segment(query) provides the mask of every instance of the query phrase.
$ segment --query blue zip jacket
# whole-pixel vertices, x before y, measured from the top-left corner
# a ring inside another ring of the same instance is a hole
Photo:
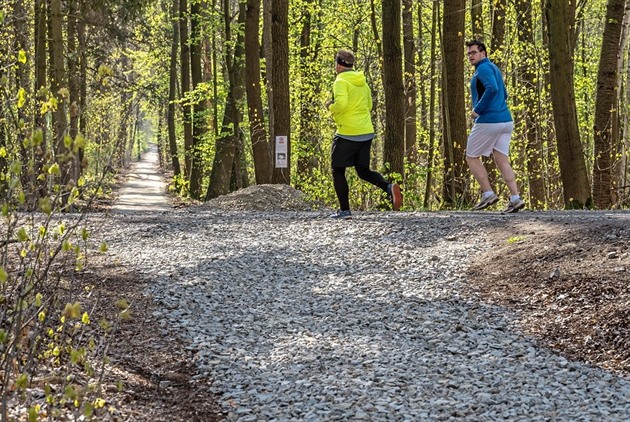
[[[474,121],[477,123],[499,123],[512,121],[512,117],[507,105],[507,93],[501,73],[497,66],[486,57],[477,64],[475,72],[471,80],[471,91],[474,111],[480,116]]]

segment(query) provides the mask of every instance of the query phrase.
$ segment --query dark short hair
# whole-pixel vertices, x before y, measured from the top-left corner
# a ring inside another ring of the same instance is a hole
[[[354,66],[355,58],[354,53],[350,50],[343,49],[338,51],[335,57],[337,63],[341,65],[342,66],[350,68]]]
[[[468,41],[465,43],[466,47],[478,46],[479,51],[483,52],[486,51],[486,47],[485,44],[478,40],[474,39],[475,40]]]

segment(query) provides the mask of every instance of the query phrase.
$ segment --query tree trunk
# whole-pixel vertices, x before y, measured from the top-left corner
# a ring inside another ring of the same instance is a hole
[[[193,104],[192,136],[190,186],[190,196],[196,199],[201,199],[202,193],[202,165],[201,148],[204,137],[207,131],[204,100],[196,99]],[[191,1],[191,41],[190,52],[191,74],[192,89],[196,90],[199,84],[203,83],[203,78],[201,62],[202,40],[202,33],[200,21],[200,5],[198,1]]]
[[[436,87],[436,68],[435,64],[437,59],[437,44],[439,16],[439,2],[433,2],[431,30],[431,48],[430,71],[430,88],[429,111],[429,136],[427,166],[427,177],[423,205],[425,209],[429,208],[431,193],[433,182],[434,160],[435,154],[435,130],[436,124],[435,119]]]
[[[263,47],[265,66],[264,78],[267,89],[268,127],[269,133],[268,133],[272,164],[272,183],[275,176],[275,121],[274,98],[274,91],[272,85],[272,79],[273,69],[272,60],[273,56],[272,33],[272,0],[263,0]]]
[[[241,115],[238,104],[242,99],[244,93],[243,80],[243,58],[244,54],[243,37],[242,32],[237,38],[234,54],[231,48],[226,47],[226,63],[229,80],[229,88],[220,135],[216,141],[216,150],[211,173],[210,181],[206,195],[206,200],[227,194],[230,190],[230,182],[233,178],[235,162],[238,157],[238,150],[241,138],[239,124],[241,119]],[[229,6],[230,0],[224,0],[224,15],[226,44],[229,45],[232,38],[231,31],[231,15]],[[239,23],[243,23],[245,19],[245,5],[240,3]],[[236,178],[232,186],[237,187]]]
[[[23,168],[22,172],[20,176],[26,194],[30,197],[30,193],[35,191],[34,169],[30,168],[29,162],[32,154],[32,150],[27,150],[24,140],[31,136],[29,123],[31,120],[30,116],[34,108],[32,97],[31,81],[29,75],[29,64],[28,60],[24,62],[18,60],[15,66],[15,72],[17,87],[16,91],[19,98],[24,98],[18,102],[17,106],[18,132],[18,142],[20,153],[20,158]],[[28,19],[28,13],[25,7],[23,0],[15,0],[13,7],[13,30],[14,52],[19,58],[19,52],[23,51],[27,53],[30,51],[29,44],[29,32],[26,26]]]
[[[81,173],[81,168],[79,158],[79,147],[76,142],[79,131],[79,118],[82,110],[80,108],[80,98],[79,61],[80,59],[78,41],[78,22],[77,18],[79,11],[75,2],[68,2],[67,32],[68,42],[67,60],[69,91],[69,113],[70,117],[69,134],[72,144],[71,175],[76,187]]]
[[[169,96],[167,124],[168,128],[168,141],[172,167],[176,181],[181,174],[180,163],[177,150],[175,105],[177,86],[177,58],[179,39],[178,9],[179,7],[178,0],[172,0],[172,36],[170,62],[169,77]]]
[[[537,92],[536,58],[525,60],[520,67],[520,73],[522,77],[522,83],[526,91],[523,96],[524,106],[524,117],[525,135],[527,142],[526,150],[527,160],[527,171],[529,182],[529,206],[534,209],[543,209],[546,204],[546,191],[544,174],[544,155],[542,141],[537,135],[537,128],[540,124],[539,120]],[[518,0],[516,5],[518,14],[519,42],[524,46],[535,45],[533,28],[532,9],[530,2],[525,0]]]
[[[615,191],[614,202],[618,203],[625,200],[625,194],[627,182],[627,168],[628,162],[627,143],[627,135],[629,127],[629,122],[628,113],[623,113],[620,111],[628,109],[630,90],[625,88],[630,80],[630,76],[628,76],[628,47],[628,41],[630,34],[630,1],[626,0],[622,30],[621,40],[619,49],[621,53],[618,62],[618,92],[620,93],[618,107],[615,108],[615,120],[617,127],[614,132],[617,136],[614,142],[617,147],[614,155],[619,158],[615,161],[613,169]],[[621,75],[625,74],[625,78]]]
[[[321,132],[320,133],[321,123],[320,117],[321,111],[321,105],[318,100],[320,92],[320,78],[318,72],[318,50],[312,39],[312,27],[317,28],[318,13],[313,14],[314,6],[314,0],[307,0],[303,12],[303,24],[300,39],[300,74],[301,78],[300,101],[300,133],[298,137],[297,157],[298,173],[297,171],[298,189],[301,182],[307,182],[313,178],[313,173],[319,166],[319,158],[322,154],[320,146]]]
[[[416,125],[417,111],[416,97],[415,68],[415,53],[413,23],[413,4],[412,0],[403,0],[402,22],[403,26],[404,72],[405,106],[405,156],[410,163],[416,163],[418,147],[417,144],[417,129]]]
[[[85,136],[87,132],[87,115],[86,111],[87,97],[87,50],[86,27],[86,18],[87,4],[86,0],[79,0],[79,14],[77,26],[79,65],[79,108],[80,112],[79,121],[79,133]],[[78,160],[81,171],[87,168],[88,163],[85,157],[85,147],[78,148]]]
[[[504,50],[505,44],[505,26],[506,22],[507,0],[496,0],[493,2],[492,39],[490,51],[492,55],[494,63],[503,71],[505,71],[504,66],[504,62],[505,54]]]
[[[272,69],[271,80],[273,95],[274,128],[273,132],[275,137],[286,136],[286,154],[287,168],[275,168],[273,182],[277,183],[290,184],[291,152],[290,119],[289,64],[288,21],[288,0],[273,0],[271,8],[272,57],[271,64]],[[274,148],[276,143],[273,138]]]
[[[53,114],[53,126],[55,143],[56,159],[61,171],[59,180],[62,191],[62,205],[66,206],[69,192],[67,185],[71,175],[70,171],[71,161],[68,155],[68,149],[64,143],[64,139],[67,129],[67,125],[66,110],[68,98],[68,88],[64,63],[63,24],[63,18],[61,6],[61,0],[50,0],[50,28],[52,41],[50,50],[52,58],[53,76],[51,83],[51,92],[58,100],[57,110]]]
[[[272,182],[273,173],[271,148],[266,133],[261,91],[260,58],[259,32],[260,10],[260,0],[248,0],[245,25],[245,50],[246,84],[250,133],[253,153],[256,184],[266,184]]]
[[[620,45],[622,24],[624,13],[625,0],[608,0],[604,31],[598,71],[594,127],[594,154],[593,177],[593,197],[594,205],[600,209],[608,209],[612,205],[613,181],[612,169],[614,160],[613,153],[617,148],[613,144],[613,110],[618,106],[618,63],[619,57],[622,53],[619,49]]]
[[[179,9],[180,52],[181,80],[181,94],[183,115],[185,163],[185,179],[190,182],[192,173],[194,150],[193,135],[192,131],[193,117],[192,105],[186,97],[191,88],[190,75],[191,70],[190,63],[190,52],[188,28],[188,17],[189,17],[187,0],[180,0]]]
[[[444,3],[443,47],[444,51],[444,73],[443,88],[445,115],[444,154],[444,173],[443,188],[444,204],[451,206],[457,205],[459,201],[465,202],[463,196],[467,183],[467,169],[465,169],[466,114],[464,91],[464,63],[462,56],[464,41],[463,35],[464,31],[465,0],[450,0]]]
[[[472,34],[473,38],[483,42],[485,37],[484,35],[483,14],[483,5],[482,0],[471,0],[471,16]]]
[[[386,117],[384,143],[384,162],[389,164],[389,171],[404,177],[405,121],[405,98],[403,82],[401,42],[401,0],[383,0],[382,7],[383,29],[383,88],[385,99]]]
[[[47,27],[46,0],[35,0],[35,32],[35,55],[35,88],[36,98],[39,103],[45,101],[44,89],[47,85],[47,68],[46,63],[47,41]],[[43,174],[43,167],[46,159],[47,149],[47,133],[45,116],[41,113],[34,113],[36,130],[41,131],[41,142],[34,145],[34,150],[35,168],[33,178],[35,179],[33,183],[37,190],[38,196],[44,198],[47,194],[47,185],[44,178],[38,178],[39,175]]]
[[[570,7],[565,0],[547,0],[546,11],[549,39],[550,72],[551,94],[561,176],[563,184],[563,191],[565,207],[569,209],[577,209],[591,206],[592,200],[587,174],[583,150],[579,133],[576,108],[573,72],[572,45],[573,31],[571,25],[575,18],[570,13]]]

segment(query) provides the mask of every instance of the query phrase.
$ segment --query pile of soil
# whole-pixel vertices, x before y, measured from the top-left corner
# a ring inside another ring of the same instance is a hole
[[[203,209],[220,210],[253,211],[312,211],[326,209],[325,205],[316,201],[311,201],[306,199],[304,193],[288,185],[282,184],[264,184],[260,185],[254,185],[213,199],[201,205]]]
[[[519,232],[497,228],[487,234],[495,246],[482,256],[476,258],[468,273],[469,283],[488,301],[516,310],[522,330],[539,340],[542,345],[549,347],[571,359],[579,360],[614,371],[625,376],[630,376],[630,226],[624,218],[603,218],[585,217],[583,213],[573,218],[564,218],[562,223],[551,221],[530,221],[529,225]]]

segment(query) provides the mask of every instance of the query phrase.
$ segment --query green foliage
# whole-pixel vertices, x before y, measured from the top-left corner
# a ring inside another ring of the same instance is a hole
[[[508,238],[507,242],[508,244],[512,244],[519,243],[525,240],[525,237],[523,236],[513,236],[509,238]]]

